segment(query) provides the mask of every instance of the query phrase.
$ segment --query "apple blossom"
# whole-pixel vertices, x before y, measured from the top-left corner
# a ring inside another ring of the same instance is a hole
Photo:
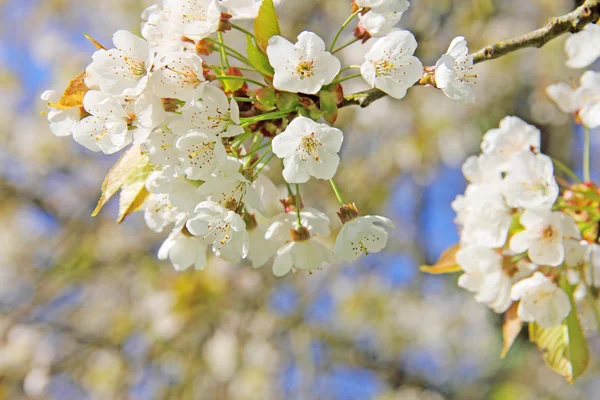
[[[273,151],[278,157],[283,159],[284,166],[283,175],[286,181],[290,183],[305,183],[312,176],[318,179],[330,179],[335,175],[339,162],[338,152],[340,151],[343,139],[343,134],[339,129],[331,127],[325,124],[319,124],[306,117],[297,117],[288,126],[285,131],[274,138],[272,142]]]
[[[484,135],[481,147],[483,153],[489,155],[494,158],[500,163],[502,168],[505,169],[510,161],[513,154],[522,151],[539,151],[541,142],[540,130],[517,117],[508,116],[501,120],[499,128],[491,129]]]
[[[511,290],[511,296],[514,301],[520,300],[518,308],[518,315],[520,319],[526,322],[536,322],[541,328],[551,328],[561,323],[569,314],[571,310],[571,306],[568,295],[562,290],[549,278],[540,272],[535,272],[533,276],[516,283]]]
[[[164,0],[164,4],[163,8],[165,17],[174,28],[175,31],[182,35],[194,40],[199,40],[204,38],[217,31],[219,24],[221,13],[218,0]]]
[[[406,94],[407,89],[415,84],[421,77],[423,71],[423,67],[419,59],[413,56],[417,43],[412,33],[405,31],[394,31],[384,37],[377,40],[372,48],[365,56],[366,61],[361,65],[361,73],[366,82],[373,88],[378,88],[393,97],[399,99],[403,98]]]
[[[363,40],[363,42],[367,40],[371,37],[381,37],[385,36],[391,32],[402,18],[403,12],[399,11],[378,12],[374,10],[372,10],[363,15],[359,15],[359,22],[355,31],[355,35]]]
[[[186,226],[190,233],[195,236],[202,237],[203,240],[212,245],[213,251],[218,257],[230,262],[237,262],[247,256],[249,244],[249,237],[247,232],[245,223],[240,215],[212,201],[205,201],[198,204],[195,211],[196,215],[187,221]]]
[[[477,302],[486,304],[496,312],[499,313],[506,311],[512,302],[510,296],[512,283],[510,277],[502,270],[502,256],[495,251],[491,249],[483,247],[466,247],[459,250],[456,255],[457,262],[461,267],[465,273],[459,277],[458,285],[476,294],[475,298]]]
[[[385,225],[390,228],[394,227],[393,221],[380,216],[361,216],[344,223],[337,237],[334,247],[334,253],[337,258],[348,262],[352,262],[356,260],[363,254],[376,253],[381,251],[386,245],[388,237],[387,231],[383,227],[377,224]]]
[[[523,152],[515,154],[511,161],[510,165],[507,169],[506,177],[502,183],[502,192],[508,204],[513,207],[532,208],[544,205],[552,205],[558,197],[559,192],[559,188],[554,177],[554,170],[552,160],[547,156],[543,154],[534,154],[530,152]]]
[[[583,30],[572,35],[565,41],[565,49],[569,59],[566,63],[567,66],[571,68],[584,68],[595,62],[600,56],[600,26],[594,23],[587,24]]]
[[[217,137],[228,137],[237,136],[245,131],[240,125],[239,114],[239,109],[238,105],[234,99],[229,100],[222,90],[213,86],[205,86],[201,100],[195,100],[186,104],[182,110],[182,114],[186,122],[191,124],[204,133],[213,135]]]
[[[536,210],[526,210],[522,215],[520,219],[521,224],[525,227],[525,230],[515,234],[510,241],[510,249],[516,253],[522,253],[526,251],[531,261],[539,265],[558,266],[563,262],[565,253],[564,244],[564,238],[581,239],[581,234],[577,226],[571,217],[561,212],[555,212],[545,209],[538,209]]]
[[[53,134],[57,136],[68,136],[73,134],[73,130],[80,118],[81,111],[79,107],[75,107],[64,110],[58,109],[59,108],[48,107],[48,113],[47,117],[50,129]],[[59,101],[62,95],[59,92],[52,90],[48,90],[41,95],[41,99],[49,103],[55,103]]]
[[[154,93],[163,98],[176,98],[184,101],[197,100],[202,96],[205,80],[203,69],[202,60],[198,55],[192,53],[180,52],[169,53],[162,58],[159,65],[155,67],[151,81]]]
[[[330,84],[339,73],[341,66],[340,61],[327,50],[323,40],[315,33],[304,31],[297,37],[298,41],[294,44],[282,37],[277,35],[270,38],[267,50],[268,59],[275,71],[273,84],[276,89],[296,93],[317,94],[323,85]]]
[[[466,40],[461,35],[452,41],[447,52],[437,61],[435,69],[435,77],[436,87],[442,89],[446,96],[456,101],[464,103],[471,103],[475,101],[473,86],[476,82],[477,77],[473,72],[473,56],[469,54]]]
[[[183,166],[183,171],[189,179],[195,180],[202,179],[206,179],[213,173],[224,165],[226,161],[226,152],[220,138],[215,137],[199,131],[194,130],[177,139],[176,146],[179,151]]]
[[[119,30],[113,36],[113,42],[116,48],[107,50],[101,49],[94,53],[91,67],[97,75],[98,83],[101,91],[116,96],[137,96],[141,94],[146,87],[154,58],[154,54],[145,40],[125,30]]]
[[[198,270],[204,269],[207,263],[206,252],[206,244],[201,237],[192,236],[188,233],[182,230],[183,222],[179,222],[166,240],[159,249],[158,256],[159,260],[164,260],[169,259],[176,271],[183,271],[192,266]]]

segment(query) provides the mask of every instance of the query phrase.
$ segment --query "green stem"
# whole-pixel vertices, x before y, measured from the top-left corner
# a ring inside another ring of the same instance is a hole
[[[299,186],[299,184],[296,184],[296,205],[297,217],[298,227],[302,227],[301,218],[301,196]]]
[[[331,53],[334,54],[355,43],[361,40],[356,38],[352,40],[338,48],[332,51]]]
[[[234,76],[218,76],[214,79],[219,80],[234,80],[247,82],[255,84],[262,87],[266,87],[268,86],[264,84],[255,80],[246,77]]]
[[[246,34],[247,35],[249,35],[254,38],[254,34],[243,28],[237,25],[230,22],[229,24],[233,30],[234,29],[237,30]]]
[[[257,176],[261,173],[264,168],[268,165],[275,155],[276,154],[271,154],[271,155],[263,165],[257,170],[256,175]]]
[[[250,169],[253,169],[257,167],[264,159],[270,152],[270,150],[264,152],[259,158],[251,167]],[[272,156],[274,155],[273,153]],[[264,164],[263,167],[264,169]],[[269,144],[270,146],[270,143]],[[262,168],[261,169],[262,171]]]
[[[345,203],[340,193],[339,189],[335,183],[333,179],[330,179],[330,182],[334,192],[339,202],[342,206],[346,204]]]
[[[353,79],[359,77],[363,76],[359,73],[360,74],[356,74],[345,77],[344,78],[340,78],[332,82],[330,85],[334,85],[339,84],[345,81]]]
[[[241,157],[246,157],[251,155],[264,149],[271,146],[271,143],[269,142],[259,146],[258,148],[254,149],[252,149]]]
[[[590,181],[590,160],[591,144],[590,131],[587,125],[584,129],[584,141],[583,164],[583,177],[585,182]]]
[[[229,61],[228,61],[226,52],[224,47],[224,43],[223,36],[221,31],[218,32],[218,38],[219,42],[221,45],[219,48],[220,52],[220,56],[221,66],[223,70],[224,65],[228,70],[229,68]]]
[[[359,65],[351,65],[341,68],[339,72],[340,74],[345,71],[351,69],[359,69],[362,67]]]
[[[581,181],[577,175],[563,163],[557,159],[553,157],[550,157],[556,167],[575,180],[576,182],[581,183]]]
[[[288,111],[279,111],[262,114],[255,117],[245,118],[240,118],[240,121],[243,127],[247,126],[256,122],[262,121],[269,120],[279,119],[285,117],[296,110],[290,110]]]
[[[225,44],[211,38],[205,38],[204,40],[214,44],[227,50],[232,54],[228,54],[241,61],[242,61],[248,65],[252,66],[252,65],[248,59],[240,53],[234,49],[226,45]]]
[[[242,97],[231,97],[237,102],[252,102],[256,101],[256,100],[252,98]]]
[[[337,32],[332,43],[330,47],[330,51],[333,51],[335,45],[338,39],[342,32],[349,23],[359,14],[360,10],[357,10],[357,11],[350,15],[346,21],[345,21]]]

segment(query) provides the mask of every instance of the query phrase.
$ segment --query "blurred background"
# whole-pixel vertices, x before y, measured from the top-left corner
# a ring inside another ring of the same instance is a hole
[[[165,236],[148,231],[140,213],[117,225],[115,201],[96,218],[89,217],[99,197],[102,180],[117,157],[89,152],[69,138],[57,138],[49,131],[39,96],[46,89],[64,90],[68,82],[90,62],[94,47],[82,36],[85,31],[110,48],[112,33],[120,28],[140,32],[140,14],[151,0],[0,0],[0,399],[352,399],[401,400],[484,399],[596,399],[600,390],[599,368],[600,342],[595,331],[588,331],[594,356],[590,370],[572,386],[546,367],[524,331],[504,361],[500,359],[502,319],[455,285],[457,276],[425,276],[418,271],[418,265],[434,262],[443,250],[458,241],[450,203],[466,186],[459,167],[467,156],[478,152],[481,136],[507,115],[517,115],[543,130],[543,150],[580,171],[582,140],[569,117],[561,113],[545,95],[544,88],[553,82],[577,80],[581,72],[565,68],[564,36],[540,50],[528,49],[478,66],[478,103],[458,106],[433,88],[414,87],[403,101],[379,100],[367,109],[343,108],[338,125],[346,133],[341,168],[336,179],[347,200],[355,201],[362,213],[388,216],[397,224],[385,252],[364,257],[353,265],[340,264],[311,275],[295,274],[276,280],[269,267],[254,271],[249,265],[228,265],[213,257],[207,270],[176,273],[168,262],[158,262],[156,252]],[[573,0],[414,0],[399,25],[412,31],[420,44],[416,55],[427,65],[433,65],[455,36],[465,35],[472,50],[543,26],[549,17],[561,15],[577,6]],[[303,30],[312,30],[329,41],[349,14],[350,0],[285,0],[278,9],[283,33],[291,39]],[[336,200],[328,184],[312,180],[304,203],[328,211],[335,229],[339,229]],[[354,45],[342,51],[343,64],[360,64],[373,41],[363,46]],[[228,31],[226,40],[242,48],[242,35]],[[362,82],[344,84],[348,93],[366,88]],[[593,158],[594,178],[599,178],[598,162]],[[592,137],[597,161],[599,139]],[[352,38],[348,28],[339,44]]]

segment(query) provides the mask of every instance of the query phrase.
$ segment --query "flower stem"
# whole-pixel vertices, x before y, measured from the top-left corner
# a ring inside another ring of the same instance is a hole
[[[253,169],[257,167],[264,159],[270,152],[270,150],[268,150],[262,154],[258,159],[250,168],[251,169]],[[266,144],[269,145],[270,145],[270,143]],[[262,168],[261,169],[262,171]]]
[[[351,65],[344,67],[340,69],[339,73],[341,73],[347,70],[352,69],[359,69],[362,67],[359,65]]]
[[[249,35],[254,38],[254,34],[243,28],[237,25],[230,22],[229,21],[229,26],[230,24],[231,28],[237,30],[246,34],[247,35]]]
[[[331,53],[334,54],[355,43],[361,40],[356,38],[347,43],[332,51]]]
[[[563,163],[557,159],[553,157],[550,157],[556,167],[575,180],[576,182],[581,183],[581,179],[570,169]]]
[[[341,205],[344,205],[345,203],[340,193],[339,189],[335,183],[333,179],[330,179],[330,182],[334,192],[338,200]]]
[[[234,49],[217,40],[210,38],[203,39],[227,50],[231,53],[230,55],[239,60],[245,63],[250,66],[252,66],[252,65],[248,59],[240,53]]]
[[[330,85],[334,85],[339,84],[345,81],[353,79],[359,77],[363,76],[360,74],[361,73],[352,75],[342,78],[340,78],[331,83]]]
[[[225,66],[228,70],[230,66],[224,46],[224,42],[222,32],[218,31],[218,38],[219,42],[221,45],[219,48],[221,67],[223,70]]]
[[[583,177],[585,182],[590,181],[590,159],[591,145],[590,130],[586,125],[584,128],[584,140],[583,163]]]
[[[301,218],[301,196],[300,191],[299,184],[296,184],[296,204],[297,218],[298,226],[301,227],[302,227]]]
[[[262,87],[266,87],[268,86],[264,84],[255,80],[246,77],[234,76],[218,76],[214,79],[219,80],[234,80],[247,82],[255,84]]]
[[[278,111],[262,114],[255,117],[245,118],[240,118],[240,122],[242,123],[242,126],[247,126],[253,123],[261,121],[279,119],[285,117],[296,110],[290,110],[288,111]]]
[[[249,152],[242,156],[242,157],[246,157],[251,155],[272,145],[270,144],[272,143],[268,142],[264,144],[263,144],[258,147],[254,149],[251,149]]]
[[[342,32],[349,23],[357,16],[360,11],[361,10],[358,10],[350,15],[348,18],[342,25],[336,34],[332,43],[330,47],[330,51],[333,51],[335,45],[338,39]]]
[[[261,173],[264,168],[268,165],[275,155],[276,154],[271,154],[271,156],[265,161],[261,167],[257,170],[256,175],[257,176]]]

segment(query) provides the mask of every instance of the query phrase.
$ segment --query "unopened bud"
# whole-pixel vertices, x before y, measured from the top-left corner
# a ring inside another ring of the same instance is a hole
[[[343,224],[344,224],[356,218],[360,215],[355,203],[351,203],[343,205],[337,213],[338,216]]]
[[[220,19],[217,30],[220,32],[224,32],[230,30],[231,30],[231,25],[229,21],[232,17],[232,15],[227,13],[222,12],[220,18]]]

